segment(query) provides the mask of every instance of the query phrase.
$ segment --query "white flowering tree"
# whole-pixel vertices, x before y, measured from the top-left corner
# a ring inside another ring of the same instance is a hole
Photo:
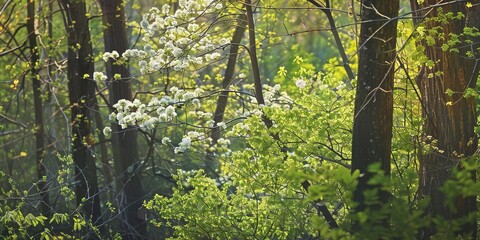
[[[251,3],[245,5],[228,3],[224,5],[216,1],[180,1],[177,10],[173,12],[169,5],[151,9],[144,17],[140,25],[143,33],[141,48],[128,49],[122,55],[115,51],[105,53],[102,59],[122,64],[128,60],[139,67],[139,76],[154,75],[166,80],[164,91],[158,91],[150,98],[129,100],[124,99],[114,103],[109,119],[125,130],[131,127],[137,128],[154,140],[157,131],[162,130],[161,144],[149,146],[170,155],[167,167],[154,172],[165,177],[173,174],[177,187],[172,198],[157,196],[145,206],[162,218],[153,220],[154,225],[161,226],[165,220],[169,226],[184,218],[187,223],[176,226],[175,236],[182,238],[195,238],[202,236],[224,237],[228,233],[234,235],[284,237],[313,234],[313,228],[307,224],[315,216],[323,218],[322,213],[309,210],[310,203],[317,199],[309,197],[302,183],[310,179],[310,175],[319,170],[319,161],[340,163],[348,158],[348,154],[342,151],[345,146],[336,144],[325,145],[319,157],[310,149],[317,139],[331,138],[333,134],[349,142],[347,132],[332,133],[328,129],[327,119],[312,119],[316,115],[309,115],[310,111],[319,112],[329,107],[335,109],[331,114],[341,114],[352,110],[336,107],[347,105],[352,95],[346,90],[342,90],[345,85],[340,78],[336,79],[330,74],[323,74],[303,63],[301,56],[294,61],[299,71],[291,76],[282,66],[275,77],[279,80],[288,77],[295,81],[296,88],[289,91],[297,96],[295,101],[279,84],[267,85],[261,83]],[[188,171],[182,167],[185,161],[199,163],[200,169],[212,158],[221,163],[221,168],[213,169],[214,174],[196,170]],[[235,209],[244,209],[240,212],[228,214],[223,218],[216,214],[209,217],[205,216],[208,209],[222,203],[226,204],[218,210],[225,213]],[[217,98],[226,97],[232,98],[230,107],[222,112],[212,110]],[[214,77],[204,76],[200,84],[196,81],[185,83],[180,76],[191,78],[202,78],[199,74],[205,68],[214,69]],[[252,75],[244,70],[234,75],[236,61],[247,63]],[[252,218],[267,218],[276,211],[280,217],[250,225]],[[198,222],[205,218],[212,219],[216,224],[198,227]],[[211,88],[206,82],[223,80],[222,88]],[[302,130],[301,126],[310,126],[319,130],[317,134],[307,133]],[[104,135],[123,134],[108,127],[104,129]],[[332,172],[332,185],[344,170]],[[333,98],[342,99],[329,106],[321,104]],[[222,62],[229,53],[227,69],[222,71]],[[247,45],[241,45],[245,29],[248,33]],[[221,26],[224,21],[237,26],[230,29]],[[94,73],[97,80],[106,79],[102,73]],[[348,121],[337,122],[348,130]],[[316,125],[325,126],[326,132],[321,132]],[[243,52],[249,57],[234,59]],[[201,199],[203,208],[194,209],[199,203]],[[316,91],[323,91],[322,95],[314,96]],[[250,14],[245,14],[245,7],[250,9]],[[344,178],[345,184],[354,180]],[[124,76],[114,76],[118,80]],[[320,102],[311,106],[310,102]],[[349,95],[343,99],[338,96]],[[213,136],[215,132],[223,134]],[[342,198],[341,194],[334,199]],[[337,185],[342,188],[347,185]]]

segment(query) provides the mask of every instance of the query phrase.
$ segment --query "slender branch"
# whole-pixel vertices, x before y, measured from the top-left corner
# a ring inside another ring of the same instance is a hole
[[[27,128],[27,125],[23,124],[23,123],[16,121],[1,113],[0,114],[0,121],[6,120],[11,123],[21,126],[23,128]]]
[[[316,6],[322,11],[323,11],[327,18],[330,26],[330,29],[333,35],[335,42],[336,45],[339,51],[339,53],[342,59],[342,64],[350,80],[345,83],[350,87],[352,87],[351,84],[351,80],[355,79],[355,75],[352,69],[349,64],[349,59],[347,56],[341,40],[339,35],[338,30],[335,24],[335,21],[332,14],[332,10],[330,7],[330,1],[326,0],[326,6],[323,6],[319,3],[314,0],[308,0],[308,3],[309,2]]]

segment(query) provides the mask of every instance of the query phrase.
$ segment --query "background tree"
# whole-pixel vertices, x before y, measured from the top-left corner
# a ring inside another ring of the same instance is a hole
[[[35,134],[35,147],[36,145],[35,154],[36,158],[38,183],[37,185],[41,198],[40,207],[43,214],[47,216],[50,214],[50,203],[48,189],[46,181],[46,171],[44,159],[46,149],[45,148],[43,110],[43,106],[41,94],[41,89],[42,85],[39,76],[39,70],[40,66],[39,59],[39,47],[37,44],[37,28],[35,22],[36,17],[35,2],[34,0],[27,0],[27,23],[26,23],[28,34],[28,39],[30,51],[30,73],[32,84],[34,104],[35,120],[35,124],[34,128]]]
[[[144,216],[141,212],[141,208],[144,197],[143,187],[140,178],[140,173],[142,166],[138,153],[136,128],[132,127],[122,130],[119,125],[114,123],[112,126],[112,151],[114,156],[116,187],[118,193],[117,202],[122,218],[123,234],[126,239],[143,239],[146,235],[146,225]],[[111,52],[116,51],[120,55],[129,48],[128,43],[125,18],[124,2],[120,0],[100,0],[103,16],[105,52]],[[132,100],[132,94],[131,85],[132,78],[126,65],[116,63],[111,59],[107,62],[106,69],[107,71],[110,103],[116,103],[122,99]]]
[[[93,116],[92,112],[95,96],[95,83],[92,79],[94,72],[93,53],[85,1],[72,1],[66,0],[61,2],[66,16],[66,28],[68,40],[68,57],[67,72],[69,95],[71,107],[72,145],[72,155],[75,168],[75,177],[76,185],[75,192],[77,205],[81,206],[87,219],[90,219],[95,225],[101,216],[100,199],[94,154],[94,148],[95,142],[93,134]]]

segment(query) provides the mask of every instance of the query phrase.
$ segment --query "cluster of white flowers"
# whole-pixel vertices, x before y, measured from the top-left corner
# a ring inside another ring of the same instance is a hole
[[[302,89],[306,87],[307,83],[303,78],[298,78],[295,83],[295,84],[298,88]]]
[[[178,169],[176,174],[178,179],[182,184],[184,187],[188,187],[191,186],[191,179],[195,177],[198,173],[199,170],[188,170]]]
[[[182,153],[187,151],[191,146],[192,142],[190,138],[191,137],[184,137],[180,143],[179,142],[178,147],[175,147],[174,152],[177,153]]]
[[[293,101],[286,92],[281,92],[281,85],[277,84],[273,86],[267,85],[263,85],[263,89],[264,105],[261,105],[260,108],[268,107],[273,108],[281,108],[287,110],[291,108]],[[253,115],[260,116],[263,114],[261,109],[255,107],[258,103],[256,97],[250,96],[249,98],[251,106],[250,110],[247,111],[239,110],[236,111],[236,115],[239,117],[248,117]],[[247,90],[254,89],[254,86],[250,84],[245,84],[243,88]]]
[[[103,72],[94,72],[93,77],[94,80],[97,81],[104,81],[108,78],[107,77]]]
[[[110,135],[112,131],[113,130],[109,127],[105,127],[103,130],[104,137],[105,136],[110,136]]]
[[[195,143],[207,146],[212,142],[212,140],[207,134],[203,132],[194,131],[190,131],[185,135],[183,136],[182,140],[178,145],[178,146],[174,148],[174,152],[177,153],[181,153],[185,152]]]
[[[242,73],[241,72],[238,76],[239,79],[245,79],[246,78],[246,74]]]
[[[228,39],[224,38],[219,39],[210,36],[207,31],[211,26],[202,26],[203,23],[198,22],[199,16],[210,14],[222,9],[222,4],[211,0],[180,0],[179,7],[174,14],[170,13],[170,6],[166,4],[162,6],[161,10],[155,7],[151,9],[149,13],[145,14],[140,24],[145,33],[142,39],[146,44],[143,50],[137,49],[130,49],[125,51],[121,56],[125,59],[137,58],[141,73],[158,72],[180,71],[187,68],[193,64],[200,64],[217,60],[221,57],[220,53],[214,51],[230,43]],[[104,53],[103,58],[106,62],[111,58],[116,59],[119,57],[117,52]],[[153,36],[161,36],[154,39]]]
[[[155,98],[147,106],[137,99],[132,102],[128,100],[123,99],[112,106],[117,110],[109,115],[109,119],[113,121],[117,121],[120,126],[124,129],[130,126],[137,125],[141,128],[145,130],[150,130],[156,127],[157,124],[161,122],[170,122],[175,118],[177,114],[174,106],[170,105],[166,106],[170,101],[166,98],[162,98],[162,101]],[[153,116],[150,114],[155,108],[156,110],[157,116]]]
[[[145,112],[146,108],[145,104],[142,104],[137,98],[132,102],[128,100],[122,99],[112,106],[117,110],[109,115],[109,119],[117,121],[120,126],[124,129],[129,126],[138,124],[139,125],[146,129],[152,129],[153,125],[159,119],[150,116]]]
[[[202,89],[198,88],[193,91],[186,91],[173,86],[170,90],[174,97],[166,96],[159,99],[154,97],[147,105],[143,104],[140,100],[136,99],[132,102],[128,100],[123,99],[113,105],[116,111],[110,114],[109,119],[117,122],[124,129],[130,126],[138,125],[141,128],[145,130],[150,130],[156,127],[160,123],[172,122],[177,115],[175,106],[181,106],[190,101],[197,109],[201,106],[200,100],[197,98],[205,92]],[[211,117],[212,113],[208,116]]]
[[[102,57],[105,62],[106,62],[110,59],[117,60],[119,57],[120,56],[118,52],[114,50],[115,51],[109,52],[105,52]]]
[[[282,108],[286,110],[290,109],[291,105],[293,101],[288,95],[286,92],[281,92],[281,85],[277,84],[273,86],[274,87],[267,85],[263,85],[264,92],[263,90],[265,105],[265,106],[273,108]]]
[[[161,141],[163,145],[169,145],[167,144],[171,143],[171,139],[168,137],[163,137]]]
[[[227,127],[226,123],[222,122],[219,122],[218,121],[217,126],[222,129],[226,129]]]
[[[226,148],[224,149],[228,148],[229,144],[230,146],[230,140],[228,139],[221,138],[217,140],[217,146],[220,148]]]
[[[207,139],[206,134],[202,132],[194,131],[191,131],[187,132],[186,136],[190,138],[191,139],[197,140],[201,140],[202,141]],[[210,139],[209,141],[211,141]]]
[[[199,111],[190,111],[189,114],[190,116],[195,117],[198,119],[207,119],[211,120],[213,116],[213,114],[209,112],[206,112],[198,110]],[[194,99],[193,101],[192,99],[192,105],[194,101],[199,99]]]
[[[197,98],[204,94],[204,90],[200,88],[197,88],[193,91],[187,91],[176,87],[172,87],[171,89],[170,87],[170,91],[173,95],[173,101],[178,102],[186,102],[191,101],[194,105],[198,107],[200,106],[200,102]]]

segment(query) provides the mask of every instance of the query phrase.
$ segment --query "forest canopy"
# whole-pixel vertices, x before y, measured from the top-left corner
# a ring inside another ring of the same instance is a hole
[[[480,181],[477,173],[480,165],[477,114],[480,104],[478,80],[480,68],[480,0],[463,1],[451,0],[370,0],[348,1],[312,0],[277,1],[265,0],[171,0],[167,1],[73,0],[7,0],[0,4],[0,141],[0,237],[9,239],[478,239]]]

